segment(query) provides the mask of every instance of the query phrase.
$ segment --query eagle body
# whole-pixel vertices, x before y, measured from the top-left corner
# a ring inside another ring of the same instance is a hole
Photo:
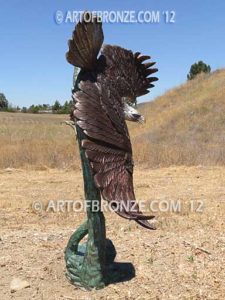
[[[82,129],[86,136],[81,145],[85,150],[85,154],[89,161],[93,174],[95,185],[100,191],[103,198],[110,202],[116,213],[125,218],[134,220],[141,225],[149,229],[154,229],[154,225],[147,221],[154,216],[144,216],[140,210],[138,204],[135,199],[133,184],[133,169],[132,148],[128,130],[126,120],[140,122],[144,119],[133,106],[136,101],[136,97],[149,93],[148,89],[154,86],[152,82],[158,78],[149,76],[157,71],[153,66],[153,62],[143,63],[151,57],[142,55],[138,52],[134,53],[118,46],[104,45],[102,48],[103,38],[102,24],[96,19],[92,18],[92,22],[86,22],[83,20],[76,25],[72,38],[69,42],[69,50],[67,54],[67,59],[69,63],[81,69],[77,79],[78,85],[78,90],[73,89],[74,108],[72,116],[78,126]]]

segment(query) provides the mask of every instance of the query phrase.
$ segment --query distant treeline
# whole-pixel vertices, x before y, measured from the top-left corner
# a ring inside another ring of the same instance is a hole
[[[46,104],[32,105],[29,107],[25,107],[25,106],[21,108],[18,106],[16,107],[9,103],[9,101],[8,101],[3,93],[0,93],[0,111],[11,112],[33,113],[35,114],[40,113],[46,113],[65,114],[69,114],[71,111],[72,105],[72,101],[65,101],[65,102],[62,106],[58,100],[57,99],[53,105]]]
[[[69,114],[71,110],[72,106],[72,101],[65,101],[65,102],[62,106],[58,100],[57,99],[53,105],[46,104],[38,105],[32,105],[28,108],[26,107],[22,107],[20,110],[21,112],[26,113],[46,113],[65,114]]]

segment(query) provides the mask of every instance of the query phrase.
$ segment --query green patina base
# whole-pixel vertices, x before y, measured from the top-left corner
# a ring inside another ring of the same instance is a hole
[[[106,239],[105,244],[105,251],[101,251],[105,253],[105,258],[104,265],[100,265],[101,257],[98,257],[98,250],[95,246],[90,240],[79,245],[79,243],[83,237],[87,234],[88,221],[85,221],[72,235],[65,250],[65,258],[67,271],[66,276],[71,283],[76,286],[80,288],[85,290],[100,289],[111,283],[122,282],[130,279],[135,276],[135,271],[133,265],[129,263],[118,263],[114,262],[116,255],[116,251],[114,246],[110,239]],[[89,250],[88,247],[92,247],[92,251]],[[88,260],[87,256],[91,255]]]
[[[105,255],[103,265],[103,257],[99,255],[98,246],[93,243],[93,239],[89,237],[88,241],[80,244],[79,243],[84,236],[88,233],[88,221],[86,221],[74,232],[69,241],[65,251],[65,258],[67,271],[66,276],[72,284],[77,286],[86,290],[96,289],[100,289],[105,287],[105,285],[109,283],[107,277],[107,270],[109,265],[113,264],[116,255],[116,251],[111,241],[106,239],[105,244],[105,252],[103,248],[100,255]]]
[[[73,127],[76,132],[77,139],[79,147],[83,174],[85,198],[87,202],[87,219],[72,235],[65,250],[65,259],[67,271],[66,275],[71,283],[85,290],[98,289],[104,288],[108,284],[128,280],[135,276],[135,273],[133,265],[129,263],[115,263],[116,251],[112,242],[106,238],[105,219],[103,213],[92,208],[92,201],[98,202],[98,207],[101,208],[101,198],[100,191],[96,188],[89,162],[85,155],[85,152],[81,145],[82,140],[88,138],[80,128],[73,123]],[[77,91],[79,79],[78,71],[75,67],[74,78],[74,86]],[[79,244],[86,235],[88,235],[86,243]]]

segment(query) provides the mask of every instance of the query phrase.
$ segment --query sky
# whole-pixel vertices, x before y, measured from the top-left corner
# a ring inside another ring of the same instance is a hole
[[[166,91],[186,81],[191,64],[202,60],[211,66],[212,70],[225,67],[225,1],[219,0],[124,0],[113,0],[109,1],[97,0],[51,0],[47,1],[41,0],[0,0],[0,90],[13,105],[28,106],[34,104],[53,103],[56,99],[62,103],[71,98],[71,92],[73,68],[65,59],[65,54],[68,49],[67,42],[71,35],[75,25],[71,19],[66,19],[71,11],[135,11],[136,17],[140,11],[147,11],[147,22],[128,23],[120,22],[103,23],[104,37],[104,43],[118,45],[128,49],[150,55],[153,61],[157,62],[159,80],[149,94],[137,99],[141,102],[152,100]],[[55,15],[58,10],[62,12],[62,24],[57,24]],[[150,20],[149,15],[159,12],[160,18],[154,22]],[[170,12],[168,21],[175,22],[166,22],[166,11]]]

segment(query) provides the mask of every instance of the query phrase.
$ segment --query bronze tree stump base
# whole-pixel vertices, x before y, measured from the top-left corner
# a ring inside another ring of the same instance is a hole
[[[100,289],[111,283],[121,282],[132,279],[135,275],[135,269],[131,263],[120,263],[114,262],[116,255],[116,250],[111,240],[106,239],[105,244],[105,259],[104,266],[102,267],[97,256],[98,250],[92,242],[91,245],[92,251],[88,251],[88,247],[91,247],[89,241],[79,244],[82,238],[88,234],[88,228],[87,230],[88,221],[86,221],[74,232],[69,241],[65,251],[65,258],[67,271],[66,276],[71,283],[76,286],[80,288],[85,290]],[[91,256],[91,262],[87,257],[89,252]]]

